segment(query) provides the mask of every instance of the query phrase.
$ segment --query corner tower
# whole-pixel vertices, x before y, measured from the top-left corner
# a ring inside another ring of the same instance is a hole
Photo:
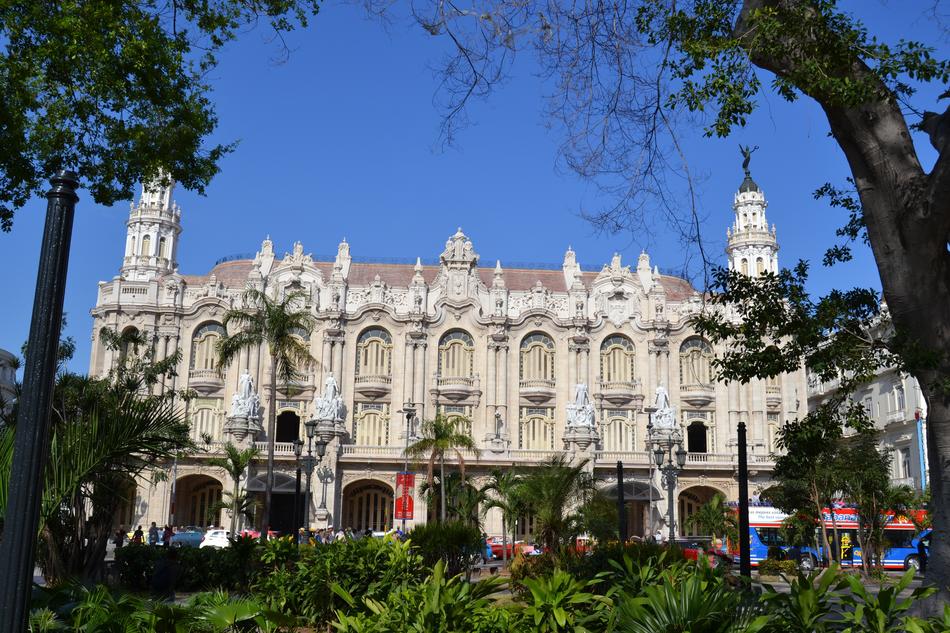
[[[751,177],[749,167],[752,150],[744,147],[743,154],[745,158],[743,165],[745,176],[734,199],[735,220],[731,229],[727,229],[727,244],[726,251],[729,262],[729,268],[747,275],[755,276],[767,272],[778,273],[778,246],[775,227],[769,228],[765,213],[767,202],[763,192]]]
[[[177,268],[177,253],[178,239],[181,231],[180,218],[180,208],[171,198],[175,182],[168,179],[163,182],[157,181],[142,186],[142,192],[138,203],[132,203],[127,226],[127,237],[125,251],[121,273],[124,278],[132,280],[147,280],[174,272]]]

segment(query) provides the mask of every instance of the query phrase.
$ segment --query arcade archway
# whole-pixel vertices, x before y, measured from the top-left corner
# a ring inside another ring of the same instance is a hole
[[[655,521],[651,521],[651,505],[655,510],[661,498],[660,492],[654,487],[645,482],[633,481],[625,481],[624,486],[624,502],[626,510],[626,521],[628,532],[628,537],[635,537],[644,538],[652,533]],[[604,495],[613,500],[617,500],[617,484],[611,484],[602,489]]]
[[[175,483],[174,514],[174,522],[180,526],[189,525],[204,527],[212,525],[221,525],[221,510],[216,505],[221,501],[223,487],[220,481],[208,475],[200,474],[182,476]]]
[[[350,484],[343,490],[343,512],[341,519],[340,527],[350,527],[357,531],[369,529],[376,531],[384,531],[392,528],[392,516],[394,504],[394,492],[392,487],[382,482],[374,480],[361,480]]]
[[[717,494],[727,495],[724,491],[705,485],[697,485],[686,488],[679,493],[678,502],[678,531],[681,536],[708,536],[708,534],[702,534],[700,529],[693,527],[687,527],[688,519]]]

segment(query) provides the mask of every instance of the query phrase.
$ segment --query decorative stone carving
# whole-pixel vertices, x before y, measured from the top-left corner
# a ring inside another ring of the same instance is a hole
[[[584,383],[575,385],[575,397],[573,402],[567,406],[567,425],[570,427],[593,427],[594,423],[595,409],[589,395],[588,386]]]
[[[254,381],[246,368],[240,378],[237,392],[232,396],[230,414],[225,423],[224,432],[240,442],[249,437],[252,438],[262,431],[260,398],[254,386]]]
[[[671,405],[669,395],[665,388],[661,385],[656,388],[656,397],[651,417],[651,421],[655,429],[666,429],[671,430],[676,428],[676,413],[675,408]]]
[[[324,385],[324,392],[314,401],[315,419],[323,421],[331,421],[335,423],[342,423],[345,416],[345,408],[340,390],[335,378],[332,374],[327,376]]]

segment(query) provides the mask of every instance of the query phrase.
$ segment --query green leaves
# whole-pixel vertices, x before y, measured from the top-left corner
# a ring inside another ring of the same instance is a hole
[[[97,203],[109,205],[131,197],[138,182],[158,177],[160,170],[187,188],[202,192],[218,170],[218,161],[235,147],[233,143],[205,144],[218,123],[205,76],[217,63],[218,50],[247,28],[262,22],[279,34],[306,24],[309,16],[317,14],[318,0],[266,0],[262,2],[179,0],[172,8],[154,0],[135,3],[87,2],[24,2],[0,1],[0,40],[5,44],[0,59],[0,168],[0,229],[10,231],[15,211],[31,197],[43,194],[49,177],[58,169],[74,169]]]

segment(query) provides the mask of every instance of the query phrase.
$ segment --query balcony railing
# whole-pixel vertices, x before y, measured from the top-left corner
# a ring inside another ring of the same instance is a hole
[[[380,397],[390,393],[391,389],[392,377],[389,375],[359,375],[355,377],[355,384],[354,388],[356,392],[365,397],[374,398]]]
[[[532,379],[528,380],[520,380],[520,389],[545,388],[555,389],[555,381],[547,379]]]
[[[437,384],[439,387],[452,386],[475,387],[477,379],[472,376],[437,376]]]
[[[216,369],[192,369],[188,372],[191,379],[204,379],[223,380]]]
[[[708,405],[714,399],[715,393],[714,386],[710,384],[689,384],[680,386],[680,398],[691,405],[699,407]]]
[[[293,442],[275,442],[274,448],[275,450],[275,455],[294,455],[294,446]],[[255,442],[254,445],[258,450],[261,457],[267,456],[268,446],[268,442]]]
[[[355,379],[355,384],[374,383],[391,384],[392,380],[391,376],[385,375],[358,375]]]
[[[652,458],[651,452],[643,451],[618,451],[605,450],[596,452],[596,460],[599,462],[606,462],[611,463],[619,461],[630,464],[638,465],[643,464],[648,464]]]
[[[897,422],[904,421],[908,419],[906,414],[903,409],[897,409],[899,410],[894,410],[887,413],[887,422]]]

